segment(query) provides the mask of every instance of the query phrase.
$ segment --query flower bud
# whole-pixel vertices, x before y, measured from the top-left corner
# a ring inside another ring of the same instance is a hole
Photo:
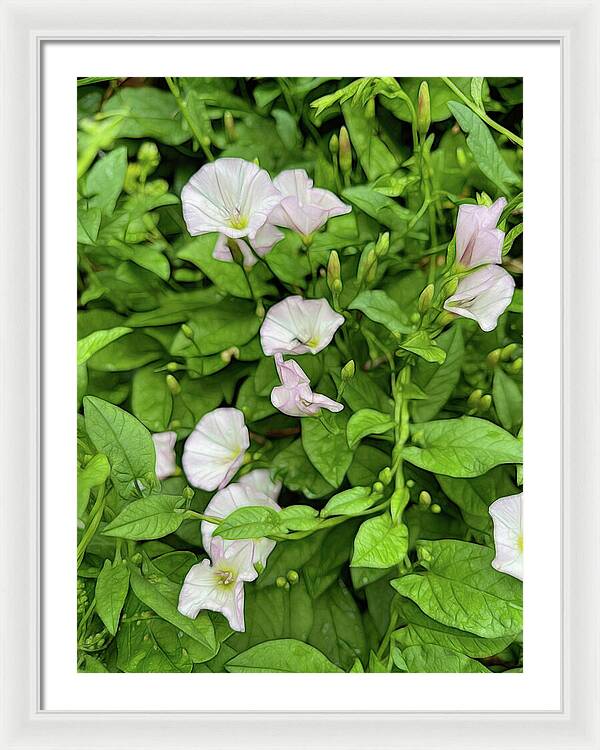
[[[160,154],[158,148],[154,142],[143,142],[138,150],[137,159],[142,166],[145,174],[148,174],[156,169],[160,162]]]
[[[384,489],[384,485],[381,481],[377,481],[373,484],[372,488],[373,492],[378,494],[382,493]]]
[[[429,507],[431,504],[431,497],[430,493],[424,490],[419,494],[419,503],[425,507]]]
[[[183,489],[182,495],[185,500],[189,502],[192,499],[194,495],[194,491],[191,487],[187,486]]]
[[[349,360],[341,370],[341,375],[342,381],[348,381],[354,376],[355,372],[355,364],[354,360]]]
[[[365,117],[370,120],[374,119],[375,115],[375,100],[372,96],[366,103],[364,110]]]
[[[345,175],[349,175],[352,169],[352,150],[348,132],[345,126],[342,126],[340,130],[339,141],[339,162],[341,171]]]
[[[375,253],[378,258],[382,257],[386,255],[389,249],[390,240],[390,236],[389,232],[384,232],[378,236],[378,239],[375,246]]]
[[[523,363],[523,358],[519,357],[510,364],[506,369],[512,374],[517,374],[522,371]]]
[[[454,277],[448,281],[444,287],[444,294],[446,297],[454,295],[457,290],[459,282],[458,278]]]
[[[410,322],[414,324],[420,323],[419,322],[421,317],[419,313],[417,312],[413,312],[409,317]]]
[[[331,290],[333,294],[339,295],[343,289],[343,285],[340,279],[335,279],[332,285]]]
[[[329,143],[329,148],[331,155],[335,157],[339,151],[339,140],[338,135],[334,133],[331,137]]]
[[[277,576],[275,583],[278,588],[283,588],[285,587],[287,583],[286,578],[282,577],[284,576],[279,576],[278,578]]]
[[[173,419],[169,424],[169,429],[172,430],[176,430],[180,428],[181,426],[181,421],[177,419]]]
[[[293,585],[298,582],[299,578],[299,573],[295,570],[290,570],[287,574],[287,579],[289,583]]]
[[[388,485],[391,481],[393,476],[392,471],[390,467],[384,467],[379,473],[378,478],[384,485]]]
[[[470,395],[467,401],[467,404],[470,408],[475,409],[477,408],[482,397],[483,393],[481,389],[475,389]]]
[[[463,148],[459,146],[456,149],[456,157],[458,165],[461,169],[466,169],[468,161],[467,157]]]
[[[431,513],[438,514],[441,512],[441,506],[438,504],[435,503],[430,506]]]
[[[194,339],[194,335],[193,331],[189,325],[185,323],[181,325],[181,330],[184,336],[185,336],[189,339],[192,340]]]
[[[181,392],[181,387],[179,383],[175,377],[171,374],[167,374],[165,379],[167,386],[173,395],[179,395]]]
[[[501,361],[509,361],[518,348],[518,345],[515,343],[510,343],[502,349],[500,357]]]
[[[431,109],[429,88],[427,82],[423,81],[420,86],[418,94],[417,111],[417,128],[421,136],[427,135],[431,122]]]
[[[501,356],[501,349],[495,349],[488,354],[486,358],[486,362],[488,366],[493,368],[499,363]]]
[[[173,372],[177,372],[175,371],[179,370],[180,366],[178,363],[174,362],[169,362],[166,366],[167,371],[172,373]]]
[[[426,561],[430,561],[432,558],[431,553],[426,548],[422,547],[418,547],[417,552],[419,559]]]
[[[480,399],[478,407],[478,412],[483,412],[487,411],[490,407],[492,402],[492,395],[486,394]]]
[[[224,363],[229,364],[233,358],[239,357],[239,349],[236,347],[231,347],[221,352],[220,357]]]
[[[409,478],[406,482],[406,485],[407,487],[412,489],[415,485],[415,484],[414,480],[410,479]]]
[[[140,564],[142,561],[142,555],[138,552],[137,551],[130,559],[132,563],[136,564]]]
[[[333,249],[330,253],[327,266],[327,282],[330,289],[332,289],[333,282],[341,280],[341,275],[340,262],[338,253]]]
[[[262,300],[258,300],[256,305],[256,309],[255,311],[258,318],[262,319],[264,318],[266,313]]]
[[[235,142],[236,138],[235,122],[232,114],[229,110],[224,113],[224,126],[225,132],[228,142]]]
[[[418,304],[418,308],[420,313],[426,312],[431,306],[435,289],[434,284],[429,284],[424,288],[419,297]]]

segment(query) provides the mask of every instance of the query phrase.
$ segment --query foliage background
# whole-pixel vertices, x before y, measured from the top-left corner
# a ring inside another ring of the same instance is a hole
[[[316,433],[317,450],[311,454],[309,429],[273,409],[268,395],[276,380],[272,361],[261,354],[255,296],[267,306],[293,292],[332,299],[324,273],[332,249],[342,258],[342,304],[347,307],[361,290],[382,289],[409,321],[416,314],[419,293],[437,274],[454,231],[457,203],[481,193],[510,200],[504,264],[518,282],[512,304],[492,333],[483,334],[473,321],[455,321],[438,339],[447,355],[443,366],[415,359],[413,379],[427,397],[410,403],[413,422],[479,416],[516,436],[521,431],[522,251],[522,148],[502,132],[522,133],[522,82],[518,79],[429,79],[432,121],[427,137],[418,137],[411,108],[416,108],[420,79],[281,79],[81,79],[78,83],[78,337],[105,330],[105,345],[78,365],[78,668],[84,671],[215,671],[262,668],[259,661],[239,658],[254,646],[287,638],[312,645],[327,659],[316,664],[300,649],[290,671],[330,669],[377,671],[507,671],[522,667],[522,642],[513,625],[474,629],[488,603],[457,600],[468,612],[467,622],[453,622],[452,606],[440,601],[436,620],[389,585],[444,541],[446,553],[458,539],[494,556],[488,505],[499,496],[517,493],[522,471],[514,464],[499,465],[477,477],[455,477],[405,464],[410,502],[403,516],[409,532],[408,560],[395,567],[350,567],[354,539],[363,518],[352,518],[299,540],[279,542],[259,580],[246,586],[246,632],[233,634],[221,615],[206,614],[191,622],[177,613],[174,604],[186,571],[204,555],[198,521],[188,519],[158,539],[122,539],[104,535],[101,530],[139,495],[131,476],[152,485],[153,455],[148,449],[147,432],[177,431],[179,457],[184,440],[204,413],[228,403],[242,409],[253,438],[253,466],[272,467],[285,484],[279,504],[322,507],[333,494],[353,486],[372,486],[390,459],[391,446],[379,436],[367,436],[352,449]],[[287,168],[305,168],[317,186],[331,189],[354,208],[351,214],[330,220],[305,253],[298,237],[289,232],[267,257],[275,275],[260,263],[249,274],[251,290],[240,267],[212,259],[213,236],[190,237],[183,222],[179,197],[183,185],[207,159],[221,156],[255,159],[273,176]],[[351,356],[357,372],[344,390],[342,420],[360,409],[391,410],[385,348],[394,346],[389,329],[355,312],[360,327],[316,356],[298,357],[317,391],[336,397],[340,369]],[[104,445],[90,438],[91,405],[84,416],[83,396],[120,427]],[[352,146],[352,169],[341,170],[335,155],[341,125],[347,126]],[[390,250],[371,268],[366,261],[379,236],[390,232]],[[187,481],[182,475],[162,482],[161,492],[181,499]],[[517,582],[499,573],[492,587],[511,589],[505,598],[518,603]],[[196,489],[188,507],[201,512],[211,495]],[[278,643],[271,643],[269,666],[282,665]],[[278,586],[290,570],[299,572],[299,581]],[[181,332],[184,323],[196,332],[195,345]],[[425,490],[434,504],[419,501]],[[391,96],[396,86],[406,97]],[[460,572],[453,586],[467,580]]]

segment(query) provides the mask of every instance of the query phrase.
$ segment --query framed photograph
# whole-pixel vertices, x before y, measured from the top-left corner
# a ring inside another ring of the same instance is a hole
[[[2,742],[8,748],[184,747],[194,742],[221,748],[436,748],[460,746],[600,748],[598,620],[598,320],[593,304],[598,278],[599,9],[597,2],[423,4],[176,2],[166,7],[129,2],[2,4],[3,202],[3,514]]]

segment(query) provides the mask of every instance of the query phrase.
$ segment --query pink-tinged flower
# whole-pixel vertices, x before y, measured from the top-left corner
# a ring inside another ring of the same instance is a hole
[[[303,236],[308,236],[324,225],[329,218],[348,213],[352,210],[350,205],[345,204],[333,193],[327,190],[313,187],[313,182],[302,168],[282,172],[272,182],[283,197],[281,201],[273,210],[270,216],[270,222],[279,226],[290,228]]]
[[[243,462],[245,453],[250,444],[248,430],[244,422],[244,415],[240,410],[233,408],[217,408],[202,417],[185,443],[182,462],[185,475],[192,486],[205,490],[221,489],[229,483]]]
[[[267,469],[255,469],[240,477],[237,483],[252,491],[257,492],[268,497],[273,501],[277,500],[281,491],[282,485],[281,481],[274,481],[271,477],[271,472]]]
[[[273,388],[271,392],[271,403],[284,414],[295,417],[314,416],[323,408],[333,412],[339,412],[344,408],[342,404],[331,399],[321,394],[313,393],[310,386],[310,381],[300,366],[293,360],[284,361],[281,354],[275,354],[275,361],[278,374],[282,385]]]
[[[173,475],[176,471],[176,462],[174,449],[177,437],[176,433],[171,430],[166,432],[156,433],[152,434],[152,439],[154,444],[156,457],[155,468],[157,478],[161,481]]]
[[[305,299],[295,294],[272,306],[267,313],[260,329],[260,334],[262,349],[266,355],[289,354],[318,353],[330,343],[336,331],[344,322],[344,318],[332,309],[326,299]]]
[[[281,198],[268,173],[253,163],[239,158],[221,158],[200,168],[185,185],[181,195],[183,214],[189,233],[194,236],[212,232],[217,232],[234,239],[248,237],[252,240],[265,223],[270,212],[279,202]]]
[[[456,229],[456,261],[463,267],[470,268],[489,263],[500,264],[505,233],[495,227],[507,203],[505,198],[500,198],[491,206],[464,204],[459,207]]]
[[[235,483],[228,486],[215,494],[204,511],[205,515],[223,519],[229,515],[238,508],[246,506],[265,506],[277,510],[281,509],[272,497],[253,488],[247,479],[245,484]],[[202,539],[205,550],[212,556],[212,548],[215,543],[222,546],[226,551],[241,544],[246,544],[248,540],[225,540],[219,537],[212,537],[217,526],[207,521],[202,521],[201,526]],[[264,566],[269,555],[276,545],[275,541],[265,538],[249,540],[252,547],[252,563],[259,563]]]
[[[245,630],[244,613],[244,582],[255,580],[258,575],[252,564],[252,544],[241,542],[234,547],[226,548],[218,543],[213,544],[211,552],[212,556],[212,563],[207,559],[191,567],[184,581],[179,597],[178,611],[193,620],[201,610],[209,610],[222,613],[227,619],[231,628],[241,633]]]
[[[448,311],[476,321],[484,332],[489,332],[495,328],[499,317],[508,307],[512,299],[515,286],[515,282],[509,273],[499,266],[495,265],[487,265],[461,278],[455,294],[448,298],[443,307]]]
[[[523,581],[523,541],[522,518],[522,501],[523,493],[500,498],[490,505],[489,512],[493,521],[496,555],[491,565],[497,570],[508,574]]]
[[[233,240],[237,245],[243,257],[243,265],[248,268],[254,265],[258,259],[256,256],[263,257],[271,250],[276,243],[284,237],[283,233],[270,223],[265,223],[258,231],[252,241],[251,246],[244,239],[237,239]],[[219,260],[232,262],[234,260],[230,249],[227,243],[227,238],[224,234],[220,234],[217,239],[213,253],[213,257]]]

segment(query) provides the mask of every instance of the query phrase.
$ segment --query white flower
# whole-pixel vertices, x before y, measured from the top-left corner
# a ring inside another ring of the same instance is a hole
[[[237,245],[243,257],[243,265],[248,268],[254,265],[258,259],[256,256],[263,257],[271,250],[276,243],[284,237],[283,233],[270,223],[265,223],[257,232],[252,242],[252,247],[244,239],[237,239],[233,240]],[[227,237],[223,234],[219,234],[213,252],[214,259],[232,262],[234,260],[230,249],[227,243]]]
[[[279,204],[274,208],[270,216],[270,222],[279,226],[290,228],[305,237],[310,235],[325,224],[329,218],[351,212],[351,206],[345,204],[333,193],[327,190],[313,187],[313,182],[302,168],[282,172],[272,182],[283,197]]]
[[[326,299],[305,299],[295,294],[272,306],[267,313],[260,330],[261,344],[265,355],[286,354],[318,353],[330,343],[336,331],[344,322],[344,317],[333,311]]]
[[[253,163],[239,158],[221,158],[200,168],[190,179],[183,189],[181,195],[183,214],[189,233],[193,236],[213,232],[218,232],[233,239],[247,237],[253,239],[260,228],[264,225],[271,210],[280,202],[281,198],[268,173]]]
[[[515,286],[515,282],[509,273],[499,266],[495,265],[487,265],[468,274],[460,279],[456,292],[445,301],[444,308],[448,311],[476,321],[483,331],[489,332],[496,327],[499,316],[504,312],[511,302]]]
[[[274,406],[283,413],[294,417],[313,416],[319,413],[322,407],[334,412],[339,412],[344,408],[342,404],[331,399],[321,394],[313,393],[310,386],[310,381],[300,366],[293,360],[284,361],[282,354],[275,354],[275,361],[278,374],[282,385],[274,387],[271,392],[271,401]]]
[[[273,501],[277,500],[281,491],[282,485],[281,481],[273,481],[269,469],[255,469],[240,477],[237,482],[248,489],[259,493],[268,497]]]
[[[234,483],[216,493],[210,501],[203,513],[208,516],[224,519],[238,508],[246,506],[265,506],[277,510],[281,509],[274,499],[254,488],[252,480],[247,480],[246,483]],[[216,543],[221,545],[226,550],[237,545],[246,544],[248,540],[225,540],[219,537],[212,537],[216,526],[210,522],[202,521],[201,530],[203,545],[206,551],[212,556],[212,546]],[[252,562],[265,565],[269,555],[276,545],[275,541],[265,538],[249,540],[252,547]]]
[[[161,481],[173,475],[176,470],[176,463],[174,447],[176,442],[177,437],[176,432],[170,431],[157,433],[152,434],[152,439],[154,443],[156,457],[155,470],[157,478]]]
[[[491,565],[497,570],[508,574],[523,581],[523,541],[522,518],[522,501],[523,493],[500,498],[490,505],[489,512],[493,521],[496,555]]]
[[[505,233],[495,227],[507,203],[505,198],[500,198],[491,206],[464,204],[459,207],[456,229],[456,262],[465,267],[470,268],[489,263],[500,264]]]
[[[244,415],[240,410],[233,408],[217,408],[202,417],[185,443],[182,461],[184,472],[191,485],[206,490],[220,489],[227,485],[241,465],[250,443],[248,430],[244,422]]]
[[[245,630],[244,615],[244,582],[254,580],[258,575],[252,564],[252,547],[250,543],[241,543],[227,549],[217,543],[212,546],[212,563],[207,559],[193,566],[187,574],[180,592],[178,607],[180,613],[192,619],[196,617],[201,610],[209,610],[222,613],[227,619],[232,629],[241,633]]]

